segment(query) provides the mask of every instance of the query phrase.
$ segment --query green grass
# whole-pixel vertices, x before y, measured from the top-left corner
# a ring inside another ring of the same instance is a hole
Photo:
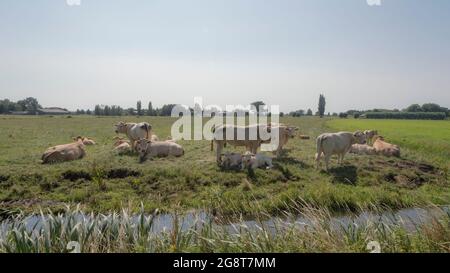
[[[254,214],[261,210],[275,215],[286,209],[289,200],[303,201],[335,211],[350,210],[375,206],[394,208],[417,206],[429,204],[450,204],[450,190],[445,158],[445,150],[448,146],[445,123],[434,127],[425,121],[419,121],[426,129],[414,129],[434,136],[436,148],[432,151],[409,148],[402,159],[348,155],[342,168],[336,165],[336,160],[332,160],[333,167],[329,173],[314,170],[315,136],[323,132],[350,129],[354,126],[363,129],[376,128],[389,139],[395,136],[403,138],[402,134],[386,131],[367,120],[352,126],[353,120],[336,120],[313,118],[283,118],[282,122],[300,127],[300,134],[310,135],[312,140],[291,139],[286,148],[286,153],[283,158],[274,161],[276,167],[271,170],[257,170],[253,173],[228,171],[222,171],[215,165],[215,153],[210,152],[210,141],[179,141],[185,148],[185,157],[157,159],[140,164],[136,155],[116,156],[113,151],[114,124],[121,120],[128,121],[147,121],[153,125],[154,133],[163,139],[170,135],[170,126],[175,119],[158,117],[93,117],[75,116],[71,118],[61,117],[24,117],[0,116],[0,197],[1,207],[6,211],[21,209],[35,212],[42,208],[62,209],[65,203],[80,203],[85,210],[99,212],[120,211],[123,206],[138,209],[141,202],[148,213],[158,208],[162,211],[205,209],[214,209],[226,214],[238,211],[244,214]],[[98,145],[87,147],[87,157],[77,161],[51,165],[41,165],[40,160],[41,154],[47,147],[70,142],[77,135],[88,136],[97,141]],[[421,136],[415,136],[404,127],[406,142],[423,141]],[[419,162],[428,162],[436,165],[435,169],[423,169]],[[228,145],[227,149],[242,152],[243,148],[233,148]],[[416,127],[415,122],[401,121]]]

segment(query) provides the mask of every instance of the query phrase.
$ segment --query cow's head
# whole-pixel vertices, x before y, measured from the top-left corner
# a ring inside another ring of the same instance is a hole
[[[150,140],[141,138],[137,141],[135,146],[138,153],[139,153],[140,159],[141,162],[145,161],[148,151],[151,145],[151,141]]]
[[[126,133],[127,127],[127,126],[125,122],[119,122],[119,123],[115,125],[115,130],[116,134],[121,133]]]
[[[355,139],[355,143],[361,144],[365,144],[366,142],[366,135],[364,133],[360,131],[356,131],[353,135],[354,139]]]
[[[299,129],[298,127],[294,127],[290,126],[286,128],[287,136],[290,138],[294,138],[296,133]]]
[[[380,135],[376,135],[373,137],[373,141],[379,140],[384,141],[384,137]]]
[[[242,161],[241,166],[242,164],[242,170],[243,170],[250,167],[254,161],[255,159],[255,154],[248,152],[246,152],[242,157]]]
[[[377,135],[378,135],[378,131],[376,130],[365,130],[364,132],[364,136],[365,135],[367,140],[372,139]]]

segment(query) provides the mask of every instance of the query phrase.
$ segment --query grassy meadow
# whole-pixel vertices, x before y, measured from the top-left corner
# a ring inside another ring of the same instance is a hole
[[[0,209],[5,213],[20,210],[34,212],[48,208],[54,211],[62,210],[65,204],[80,204],[84,211],[104,212],[119,211],[125,207],[137,212],[142,204],[145,212],[152,212],[156,209],[167,212],[206,209],[225,215],[239,213],[252,215],[260,211],[273,215],[289,209],[291,202],[312,204],[334,212],[376,207],[397,208],[450,203],[449,160],[450,121],[385,121],[319,118],[313,117],[283,118],[281,122],[300,127],[300,134],[311,135],[311,140],[291,139],[282,158],[274,161],[275,168],[271,170],[241,171],[220,171],[215,162],[215,152],[210,152],[210,141],[179,141],[185,149],[185,157],[156,159],[140,164],[136,155],[119,156],[113,153],[114,124],[122,120],[129,122],[147,121],[153,126],[155,134],[164,139],[170,135],[170,126],[175,119],[162,117],[99,117],[77,116],[69,117],[19,116],[0,116]],[[378,129],[388,140],[401,146],[403,154],[401,159],[372,156],[362,156],[348,155],[343,166],[336,166],[336,159],[332,159],[332,168],[329,173],[316,170],[314,161],[315,139],[320,133],[356,129]],[[48,147],[69,142],[78,135],[90,137],[97,142],[97,146],[86,146],[87,156],[82,160],[51,165],[42,165],[40,159],[42,153]],[[227,146],[226,150],[245,151]]]

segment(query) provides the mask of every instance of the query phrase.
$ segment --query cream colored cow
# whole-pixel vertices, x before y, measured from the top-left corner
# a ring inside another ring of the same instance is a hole
[[[78,141],[73,143],[61,145],[54,146],[47,149],[44,153],[41,158],[43,164],[48,164],[62,162],[75,160],[83,158],[86,155],[83,142],[80,138]]]
[[[376,136],[372,139],[374,139],[373,147],[377,152],[379,154],[390,157],[390,156],[399,157],[400,157],[400,148],[396,145],[385,142],[383,137],[381,136]]]
[[[152,126],[149,124],[145,122],[137,123],[130,123],[120,122],[114,126],[116,127],[115,131],[118,135],[119,133],[124,134],[129,138],[132,149],[133,150],[135,150],[135,142],[139,140],[140,139],[151,139],[151,134]]]
[[[376,155],[377,153],[376,149],[371,146],[364,144],[353,144],[350,149],[349,152],[349,153],[361,155]]]
[[[147,139],[139,139],[136,144],[137,151],[139,152],[141,162],[145,161],[147,158],[160,157],[165,157],[172,156],[179,157],[184,155],[184,150],[182,146],[174,142],[170,141],[161,141],[153,142]]]
[[[317,170],[320,166],[320,160],[323,153],[325,160],[326,168],[327,172],[329,168],[329,161],[332,155],[337,154],[338,156],[338,163],[342,164],[345,155],[350,149],[353,144],[362,144],[366,143],[365,136],[362,132],[358,131],[354,133],[349,132],[327,133],[322,134],[317,138],[316,143],[317,152],[315,157],[317,164]]]

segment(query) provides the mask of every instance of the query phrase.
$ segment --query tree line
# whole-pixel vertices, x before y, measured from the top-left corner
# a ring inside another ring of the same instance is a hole
[[[153,108],[152,103],[149,101],[148,106],[145,110],[142,106],[142,102],[138,101],[135,108],[129,108],[125,109],[117,105],[96,105],[93,111],[87,110],[82,110],[78,109],[75,114],[92,114],[98,116],[124,116],[128,115],[147,116],[171,116],[172,110],[175,106],[175,104],[166,104],[159,108]]]
[[[42,108],[37,99],[32,97],[29,97],[22,100],[16,101],[18,102],[11,101],[7,99],[0,100],[0,114],[7,114],[13,112],[27,112],[30,114],[36,114],[37,110],[41,108]]]
[[[426,103],[422,105],[417,104],[413,104],[401,110],[399,109],[379,109],[379,108],[367,110],[359,111],[361,110],[349,110],[343,113],[340,113],[339,116],[343,118],[350,116],[357,118],[364,116],[368,118],[385,119],[444,119],[450,116],[450,109],[439,105],[435,103]]]

